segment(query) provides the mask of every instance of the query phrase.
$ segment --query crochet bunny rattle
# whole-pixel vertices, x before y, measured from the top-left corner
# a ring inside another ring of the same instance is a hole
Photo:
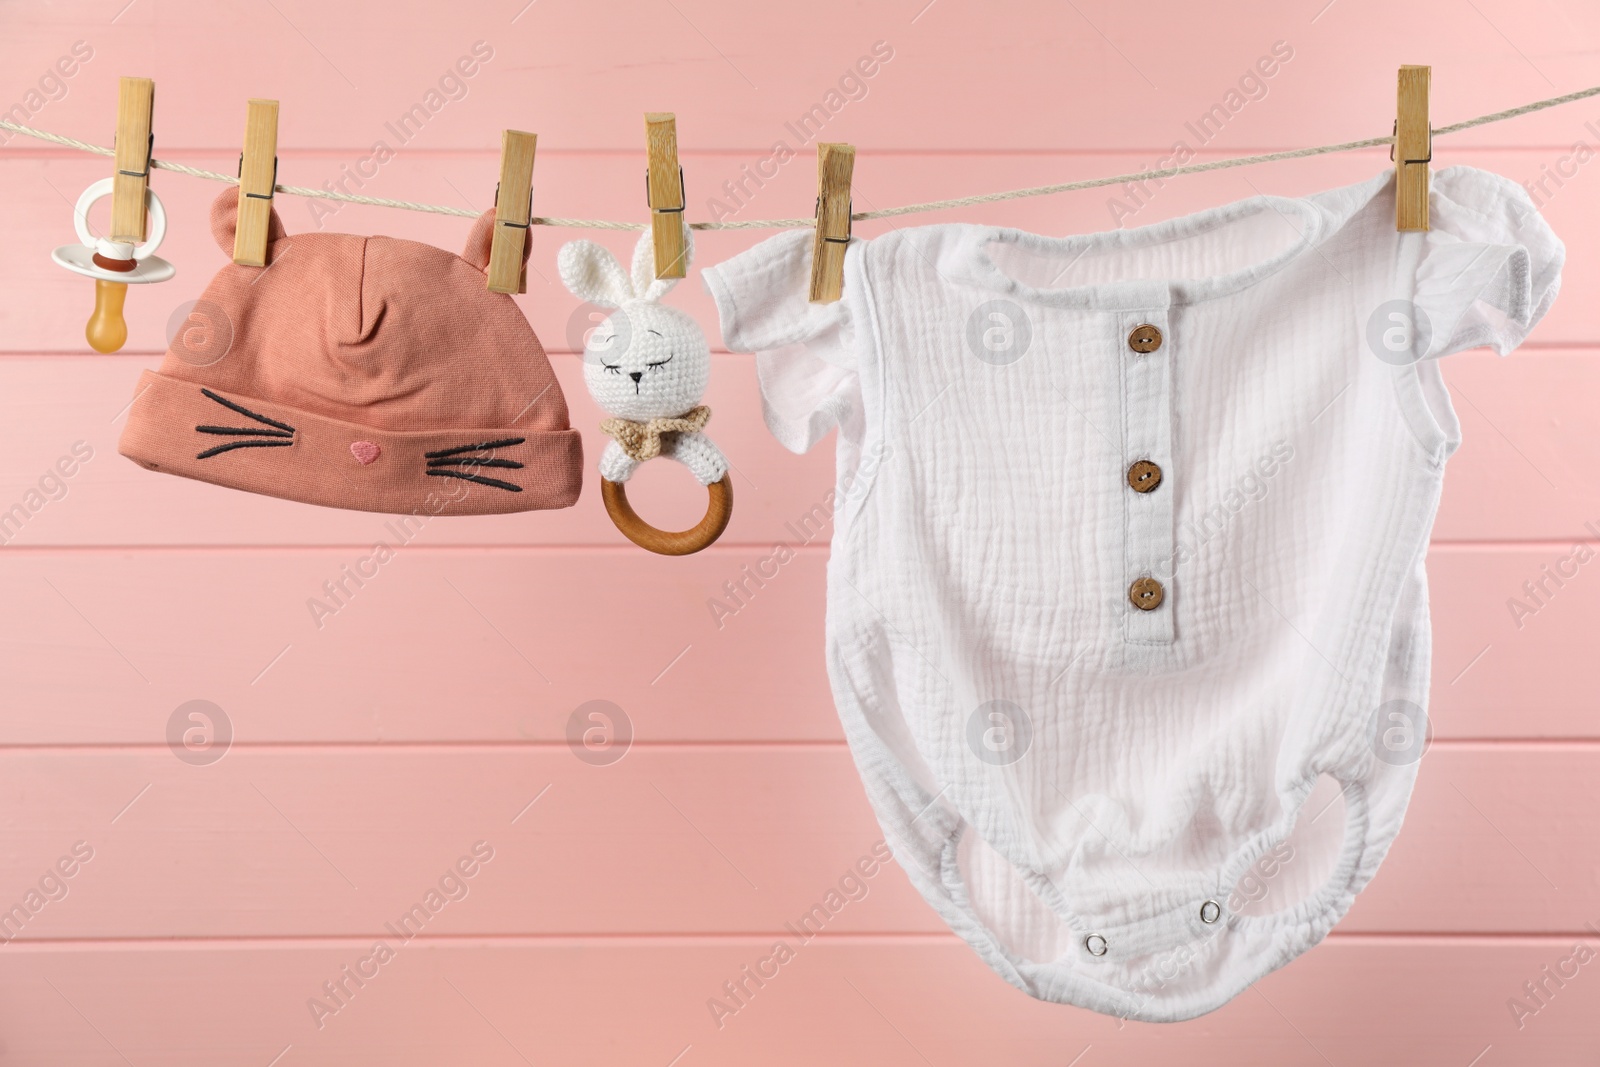
[[[564,285],[579,299],[614,311],[590,334],[584,349],[584,377],[591,395],[609,416],[600,427],[611,439],[601,457],[602,497],[616,527],[636,545],[664,555],[687,555],[707,547],[722,534],[731,516],[732,490],[726,458],[703,432],[712,412],[699,403],[709,379],[710,355],[706,339],[692,316],[658,302],[676,283],[676,279],[655,279],[653,240],[647,230],[635,249],[630,277],[609,251],[587,240],[571,241],[561,248],[557,262]],[[639,517],[626,499],[625,484],[642,463],[660,455],[682,462],[710,494],[704,519],[689,531],[659,531]],[[686,255],[692,256],[692,244],[686,241]]]

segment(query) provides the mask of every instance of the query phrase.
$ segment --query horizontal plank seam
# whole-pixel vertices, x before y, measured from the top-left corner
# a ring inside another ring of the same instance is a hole
[[[1097,146],[1066,148],[1017,147],[940,147],[936,146],[860,147],[860,154],[889,157],[983,158],[1014,157],[1043,159],[1162,155],[1171,153],[1171,143],[1158,146]],[[1561,143],[1470,141],[1470,131],[1462,131],[1450,145],[1454,151],[1535,153],[1564,152],[1572,149],[1571,141]],[[539,159],[601,157],[638,160],[641,151],[636,147],[546,147],[540,143]],[[350,155],[371,153],[371,144],[355,146],[278,147],[278,158],[320,159],[329,158],[347,162]],[[410,158],[498,160],[499,150],[468,147],[428,148],[407,146],[404,153]],[[768,156],[771,152],[771,143],[757,146],[679,146],[679,158]],[[238,146],[161,146],[162,158],[222,161],[230,155],[237,165]],[[1302,145],[1270,144],[1196,148],[1191,153],[1194,158],[1220,158],[1291,151]],[[66,147],[5,147],[0,159],[58,158],[85,158],[81,151]],[[1348,151],[1350,158],[1381,154],[1387,159],[1387,145]]]
[[[474,740],[422,739],[399,741],[363,740],[245,741],[235,739],[228,747],[232,753],[248,750],[263,754],[281,751],[331,750],[416,751],[454,750],[459,751],[532,749],[565,752],[572,743],[559,739]],[[630,750],[652,749],[707,750],[757,748],[838,750],[846,747],[844,738],[757,738],[742,740],[665,739],[649,740],[635,738],[630,743]],[[157,753],[170,751],[168,742],[114,742],[0,742],[0,756],[10,751],[32,755],[122,753],[145,751]]]
[[[324,947],[342,945],[370,945],[372,938],[386,935],[380,930],[367,933],[318,935],[150,936],[63,938],[21,937],[0,944],[0,961],[6,953],[20,948],[32,951],[159,948],[185,950],[218,949],[230,947],[267,948]],[[786,932],[781,927],[770,931],[738,932],[574,932],[552,933],[417,934],[405,943],[425,942],[440,947],[470,947],[489,942],[589,946],[596,942],[633,942],[689,945],[767,943]],[[1419,943],[1456,945],[1525,943],[1531,946],[1593,938],[1595,932],[1581,928],[1569,931],[1541,932],[1511,931],[1368,931],[1345,933],[1335,929],[1326,940],[1354,945],[1369,944]],[[842,944],[877,943],[962,945],[961,939],[954,934],[930,931],[848,932],[821,931],[811,940]]]
[[[526,749],[560,752],[570,749],[570,742],[559,739],[476,740],[422,739],[400,741],[336,739],[293,741],[232,741],[229,752],[251,751],[262,754],[284,751],[304,752],[325,749],[332,751],[363,750],[396,752],[409,751],[492,751]],[[848,746],[843,738],[758,738],[721,740],[687,739],[648,740],[636,738],[630,744],[631,750],[729,750],[794,749],[842,750]],[[1436,736],[1430,743],[1430,749],[1456,749],[1464,751],[1507,749],[1564,751],[1600,748],[1600,736],[1492,736],[1452,738]],[[0,755],[12,752],[33,756],[56,754],[120,754],[137,752],[166,753],[170,747],[167,742],[130,741],[126,742],[0,742]]]
[[[0,547],[0,554],[13,553],[34,555],[120,553],[134,552],[189,555],[247,553],[270,554],[367,551],[382,534],[375,533],[372,540],[310,544],[282,543],[214,544],[153,543],[141,544],[7,544]],[[441,555],[494,552],[515,553],[614,553],[637,557],[640,549],[627,543],[565,542],[523,543],[460,542],[445,544],[406,544],[403,549],[408,553],[423,552]],[[707,556],[728,554],[735,549],[771,551],[775,538],[768,537],[749,541],[724,538],[703,551]],[[826,542],[813,541],[805,544],[788,544],[795,552],[825,553],[829,547]],[[804,502],[804,498],[796,498],[796,504]]]
[[[162,542],[134,543],[6,544],[0,547],[0,554],[101,554],[134,552],[196,555],[244,553],[263,554],[335,553],[369,549],[373,539],[344,542],[294,543],[200,543]],[[566,542],[464,542],[405,545],[407,553],[446,555],[464,553],[620,553],[632,556],[639,550],[626,543]],[[1564,551],[1576,541],[1594,540],[1574,530],[1572,536],[1521,540],[1434,539],[1429,548],[1451,554],[1461,552]],[[725,555],[737,550],[771,550],[776,538],[769,536],[747,540],[723,538],[704,552]],[[802,544],[785,543],[795,552],[827,553],[828,541],[818,539]],[[792,498],[797,505],[807,503],[803,495]]]
[[[15,359],[40,358],[54,359],[78,357],[109,365],[133,359],[157,360],[165,356],[165,350],[153,350],[125,348],[115,353],[103,354],[80,348],[54,349],[29,348],[12,350],[0,348],[0,358]],[[1600,348],[1600,340],[1532,340],[1519,345],[1518,352],[1570,352],[1574,355],[1591,356]],[[581,358],[582,352],[556,347],[544,349],[548,356],[574,359]],[[748,353],[740,353],[713,346],[710,350],[713,355],[748,358]],[[1491,356],[1489,349],[1469,349],[1457,356],[1476,355],[1482,357]],[[1447,360],[1445,366],[1455,366],[1454,362]]]

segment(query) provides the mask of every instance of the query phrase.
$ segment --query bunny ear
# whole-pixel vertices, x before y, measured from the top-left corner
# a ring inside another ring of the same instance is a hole
[[[609,251],[591,241],[575,240],[563,245],[558,255],[558,269],[564,283],[571,293],[580,299],[601,307],[615,308],[634,297],[633,286],[616,259]]]
[[[632,264],[632,283],[638,298],[648,302],[657,302],[678,283],[679,278],[657,279],[655,272],[653,234],[648,228],[636,246]],[[684,242],[684,265],[686,270],[692,264],[693,254],[692,232],[685,227]]]

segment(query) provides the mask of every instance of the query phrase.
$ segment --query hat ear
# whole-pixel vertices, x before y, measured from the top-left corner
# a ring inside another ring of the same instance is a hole
[[[495,216],[495,210],[491,208],[478,218],[470,231],[462,253],[461,258],[483,273],[487,274],[491,256]],[[532,247],[532,241],[524,240],[522,258],[524,265],[528,262]]]
[[[210,222],[213,235],[219,246],[231,260],[234,252],[237,223],[239,190],[237,185],[224,190],[212,204]],[[269,265],[271,257],[271,245],[286,235],[280,218],[274,208],[270,210],[267,236]]]
[[[649,302],[657,302],[675,286],[680,278],[656,279],[653,235],[652,230],[646,228],[635,248],[631,271],[633,288],[637,298]],[[692,231],[684,226],[684,261],[685,271],[692,264],[693,254]]]
[[[601,307],[618,307],[635,296],[632,284],[616,259],[608,250],[588,240],[575,240],[563,245],[558,255],[558,268],[563,282],[572,294],[585,301]]]

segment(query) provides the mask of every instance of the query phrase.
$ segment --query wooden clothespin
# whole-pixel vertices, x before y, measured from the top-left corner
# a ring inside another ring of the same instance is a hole
[[[687,265],[683,214],[685,207],[685,191],[682,171],[678,158],[675,118],[673,113],[646,113],[646,125],[648,162],[647,171],[647,201],[651,214],[656,278],[685,278]]]
[[[842,294],[844,258],[851,235],[851,186],[855,148],[844,143],[818,143],[818,192],[809,299],[813,303],[829,303],[839,300]]]
[[[247,118],[239,169],[239,193],[233,262],[240,265],[263,267],[267,265],[267,244],[277,173],[276,149],[278,130],[279,103],[275,100],[251,99],[247,105]]]
[[[1429,112],[1431,66],[1405,65],[1399,68],[1395,142],[1390,152],[1396,168],[1396,226],[1398,231],[1429,231],[1429,165],[1431,161],[1431,130]]]
[[[154,83],[148,78],[122,77],[120,82],[114,156],[114,177],[112,195],[110,240],[135,244],[144,242],[147,235],[147,218],[146,203],[153,150],[152,126]]]
[[[536,147],[536,134],[509,129],[503,131],[500,175],[495,197],[495,223],[493,228],[487,287],[492,292],[513,294],[526,292],[526,271],[524,256],[531,220],[532,179]]]

